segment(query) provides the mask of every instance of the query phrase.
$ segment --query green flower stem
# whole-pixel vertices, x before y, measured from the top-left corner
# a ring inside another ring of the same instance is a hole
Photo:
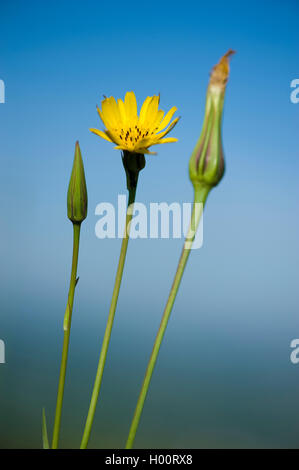
[[[69,341],[70,333],[71,321],[74,297],[76,282],[79,247],[81,223],[73,223],[73,247],[72,266],[68,299],[65,318],[67,318],[67,323],[64,323],[64,335],[62,355],[60,372],[57,399],[55,418],[54,425],[52,445],[52,449],[57,449],[58,445],[60,429],[61,417],[63,400],[65,380],[68,356]]]
[[[195,188],[194,201],[190,224],[188,232],[178,265],[177,269],[167,302],[153,348],[147,368],[136,407],[129,433],[126,445],[126,449],[131,449],[133,446],[137,430],[145,401],[156,362],[172,309],[178,290],[187,261],[190,253],[191,248],[202,213],[203,207],[211,187],[197,185]],[[201,210],[198,210],[198,207],[196,203],[202,203]]]
[[[126,223],[124,237],[122,242],[120,255],[111,302],[106,328],[103,341],[93,390],[89,409],[87,417],[84,431],[80,448],[82,449],[86,449],[88,444],[95,413],[102,380],[103,373],[112,330],[113,324],[119,293],[126,256],[129,238],[130,223],[133,215],[133,205],[135,201],[137,182],[136,185],[131,187],[129,190],[128,206],[126,216]]]

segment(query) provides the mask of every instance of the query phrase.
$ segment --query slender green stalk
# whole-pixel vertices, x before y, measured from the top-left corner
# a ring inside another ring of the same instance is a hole
[[[88,444],[95,413],[102,380],[103,373],[112,330],[113,324],[119,293],[126,256],[129,238],[129,225],[131,221],[133,213],[133,206],[135,199],[137,183],[136,181],[136,186],[131,187],[129,190],[128,206],[126,216],[126,223],[124,237],[122,242],[120,255],[111,302],[106,328],[103,341],[93,390],[89,409],[87,417],[84,431],[80,448],[82,449],[86,449]]]
[[[68,303],[66,309],[66,313],[65,317],[67,321],[64,326],[64,334],[62,355],[60,372],[57,399],[55,418],[54,425],[52,445],[52,449],[57,449],[58,445],[60,429],[61,417],[63,400],[65,380],[68,356],[69,341],[70,333],[71,321],[76,281],[79,247],[81,223],[73,223],[73,247],[72,266],[68,299]]]
[[[178,265],[177,269],[167,302],[153,348],[147,368],[134,414],[129,433],[126,445],[126,449],[131,449],[133,446],[137,430],[150,383],[153,372],[164,335],[181,280],[190,252],[195,235],[202,213],[203,206],[205,202],[210,189],[210,187],[195,186],[195,191],[194,200],[190,224],[188,232]],[[199,206],[195,203],[202,203],[200,211],[198,210]]]

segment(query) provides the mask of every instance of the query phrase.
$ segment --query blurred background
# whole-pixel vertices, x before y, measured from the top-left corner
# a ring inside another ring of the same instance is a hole
[[[6,345],[6,364],[0,364],[0,447],[5,448],[41,448],[41,409],[45,405],[50,435],[53,425],[63,334],[62,325],[69,283],[72,243],[72,225],[66,217],[66,193],[72,165],[75,141],[79,140],[84,160],[89,197],[89,215],[82,228],[78,273],[80,280],[76,290],[60,447],[79,447],[86,416],[111,297],[121,240],[99,240],[95,235],[95,206],[102,201],[116,204],[118,194],[126,194],[125,176],[119,152],[89,131],[90,127],[102,128],[96,109],[104,94],[122,98],[127,90],[134,90],[139,103],[148,96],[161,92],[161,108],[167,110],[175,104],[182,118],[172,133],[180,142],[157,147],[158,156],[147,156],[147,164],[140,176],[137,200],[141,202],[192,202],[193,192],[188,177],[188,162],[202,125],[206,90],[210,69],[230,47],[237,51],[231,62],[231,77],[227,88],[223,127],[223,138],[227,169],[223,182],[209,196],[204,219],[204,246],[191,254],[161,350],[135,442],[138,448],[299,448],[299,366],[290,362],[290,342],[299,336],[298,210],[299,196],[298,122],[299,104],[291,103],[291,81],[299,77],[298,1],[263,1],[165,2],[33,1],[1,1],[0,77],[5,83],[5,104],[0,104],[1,209],[0,334]],[[181,250],[182,240],[136,240],[130,242],[113,332],[90,447],[101,448],[124,448],[140,387]]]

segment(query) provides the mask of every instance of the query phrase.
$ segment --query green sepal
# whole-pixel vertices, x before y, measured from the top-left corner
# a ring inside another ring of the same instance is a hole
[[[129,191],[136,188],[137,185],[139,172],[144,168],[146,163],[145,158],[143,154],[136,153],[125,151],[123,151],[122,158],[123,165],[126,173],[127,184],[127,188]]]

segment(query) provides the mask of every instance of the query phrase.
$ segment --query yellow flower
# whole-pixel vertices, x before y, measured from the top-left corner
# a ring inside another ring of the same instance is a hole
[[[178,121],[179,117],[175,118],[171,124],[170,122],[177,108],[173,106],[164,117],[164,111],[158,109],[160,96],[147,97],[142,105],[139,117],[137,113],[137,104],[134,92],[127,92],[124,101],[120,99],[116,102],[114,97],[105,98],[102,102],[102,111],[97,107],[99,115],[105,126],[106,130],[89,129],[94,133],[104,139],[117,145],[115,148],[134,153],[145,154],[155,154],[147,149],[151,146],[164,143],[176,142],[178,139],[169,137],[164,138],[172,129]]]

